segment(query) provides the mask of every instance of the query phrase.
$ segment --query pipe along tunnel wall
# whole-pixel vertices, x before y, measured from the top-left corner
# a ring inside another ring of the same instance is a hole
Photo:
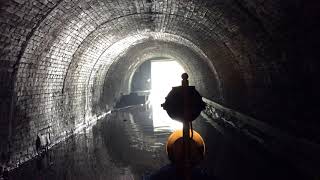
[[[236,0],[214,1],[185,1],[181,0],[163,1],[155,1],[135,0],[131,1],[75,0],[33,0],[27,1],[10,0],[1,2],[0,20],[0,99],[1,103],[0,118],[0,148],[2,156],[2,164],[13,167],[36,155],[35,142],[38,136],[46,136],[52,144],[59,142],[79,129],[86,126],[113,107],[114,100],[119,96],[118,92],[127,92],[129,88],[127,82],[136,68],[146,60],[158,57],[168,57],[177,59],[190,74],[191,80],[204,97],[230,108],[254,117],[260,121],[296,136],[319,142],[320,138],[318,128],[320,123],[316,120],[319,86],[316,80],[319,74],[317,56],[318,22],[317,3],[306,4],[301,1],[258,1]]]

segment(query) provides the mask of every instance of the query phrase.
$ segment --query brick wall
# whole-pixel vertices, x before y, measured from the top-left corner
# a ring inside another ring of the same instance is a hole
[[[286,85],[291,77],[287,70],[288,60],[285,49],[287,40],[285,32],[287,19],[282,2],[269,3],[262,1],[203,1],[169,0],[157,1],[135,0],[131,1],[121,0],[104,1],[100,0],[28,0],[9,0],[1,3],[0,20],[0,88],[1,96],[0,125],[1,151],[10,156],[12,167],[35,155],[35,141],[38,134],[50,134],[51,142],[57,142],[112,106],[109,102],[101,105],[106,88],[116,81],[105,81],[110,77],[115,77],[117,63],[125,64],[125,53],[142,51],[146,47],[137,45],[154,39],[158,41],[173,42],[180,45],[171,47],[171,51],[166,50],[162,51],[172,55],[180,54],[180,59],[188,59],[182,53],[187,54],[187,50],[180,47],[182,43],[189,48],[192,53],[198,54],[190,57],[199,57],[199,63],[210,65],[197,67],[196,60],[185,63],[196,73],[194,81],[207,97],[211,97],[228,106],[247,113],[265,121],[277,125],[282,123],[273,119],[282,114],[274,107],[281,107],[284,92],[288,89]],[[121,92],[121,86],[111,86],[115,93]],[[221,93],[213,93],[217,88]],[[211,74],[206,77],[200,74]],[[281,14],[275,17],[273,13]],[[114,97],[111,91],[108,95]],[[141,61],[147,57],[141,57]]]

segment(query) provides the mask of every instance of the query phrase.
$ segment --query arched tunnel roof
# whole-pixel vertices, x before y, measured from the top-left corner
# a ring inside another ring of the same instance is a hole
[[[281,2],[224,0],[208,1],[162,0],[157,1],[143,0],[114,0],[110,1],[100,0],[14,0],[1,2],[0,37],[1,73],[4,77],[1,83],[2,114],[5,124],[2,137],[20,140],[12,142],[12,146],[20,150],[32,145],[32,140],[38,132],[50,131],[56,140],[73,131],[77,125],[87,122],[98,114],[91,113],[95,103],[103,103],[104,87],[114,83],[117,73],[123,74],[121,81],[127,81],[130,74],[125,74],[127,67],[131,73],[144,61],[162,55],[176,58],[194,73],[194,81],[204,96],[230,107],[281,126],[281,122],[269,120],[279,115],[275,107],[281,107],[282,101],[290,83],[291,73],[287,71],[289,66],[288,59],[295,55],[296,46],[291,44],[290,35],[299,33],[291,29],[290,16],[298,7],[288,1]],[[283,117],[288,115],[292,110],[285,110]],[[20,144],[21,141],[30,142],[29,144]],[[298,35],[298,41],[304,41]],[[113,90],[119,92],[121,88]],[[298,23],[303,24],[302,19]]]
[[[241,54],[257,51],[257,42],[250,36],[245,36],[241,28],[242,24],[251,19],[239,13],[237,8],[228,3],[189,2],[186,9],[182,2],[156,2],[124,1],[120,3],[116,2],[92,1],[60,1],[51,8],[29,35],[24,51],[21,51],[21,58],[16,61],[17,68],[15,90],[21,94],[42,94],[38,91],[44,91],[48,95],[64,91],[68,73],[77,78],[73,83],[77,88],[77,93],[84,93],[80,89],[86,87],[90,78],[95,72],[100,63],[109,64],[114,60],[110,57],[122,52],[120,47],[122,42],[132,46],[138,41],[144,41],[138,38],[142,33],[151,32],[157,32],[157,37],[164,40],[167,34],[178,37],[178,42],[185,38],[204,54],[214,61],[216,68],[226,72],[233,68],[234,76],[241,77],[249,87],[255,77],[251,69],[249,59]],[[258,25],[246,23],[246,28],[259,34],[261,29]],[[237,46],[240,41],[247,49],[239,53],[233,46]],[[26,88],[25,83],[33,82],[32,88]],[[241,60],[234,58],[234,56],[244,56]],[[240,71],[236,69],[246,69],[246,71]],[[109,50],[114,47],[117,51]],[[258,59],[251,59],[251,61],[258,61]],[[236,38],[242,39],[235,42]],[[252,53],[253,57],[258,53]],[[229,18],[232,14],[233,19]],[[226,8],[235,10],[226,10]],[[131,39],[128,37],[136,37]]]

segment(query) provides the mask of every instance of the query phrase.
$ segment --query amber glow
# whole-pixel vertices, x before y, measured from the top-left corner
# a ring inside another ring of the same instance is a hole
[[[182,159],[183,149],[184,148],[181,142],[183,135],[183,131],[181,130],[177,130],[172,133],[169,137],[167,142],[166,149],[168,156],[171,161],[176,160]],[[193,161],[196,163],[203,159],[203,158],[205,154],[205,145],[204,141],[200,135],[200,134],[193,130],[193,133],[192,142],[190,145],[190,151],[191,151],[190,155],[191,161]],[[191,136],[191,129],[190,131],[190,138]]]

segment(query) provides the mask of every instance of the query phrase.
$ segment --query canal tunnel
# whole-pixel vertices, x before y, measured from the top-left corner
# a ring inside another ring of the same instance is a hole
[[[116,179],[141,177],[167,163],[164,145],[171,131],[159,133],[152,125],[152,110],[146,105],[153,82],[151,78],[153,62],[176,61],[189,76],[190,84],[195,87],[203,97],[206,107],[194,124],[207,144],[208,155],[203,164],[211,176],[220,179],[285,179],[289,178],[316,179],[320,177],[319,144],[320,140],[318,116],[319,84],[318,54],[319,30],[319,3],[311,1],[217,0],[24,0],[2,0],[0,4],[0,132],[1,178],[17,179],[26,175],[30,180],[38,177],[31,173],[37,166],[37,160],[49,152],[51,158],[49,165],[54,171],[49,178],[50,171],[39,175],[50,179],[88,179],[75,171],[80,163],[93,167],[89,173],[92,179]],[[120,103],[126,97],[134,95],[145,96],[142,105],[127,106]],[[116,152],[123,147],[136,156],[132,157]],[[154,157],[153,165],[144,164]],[[128,134],[122,140],[120,133]],[[162,150],[151,151],[157,147]],[[163,74],[169,74],[165,68]],[[139,151],[130,148],[144,149]],[[112,165],[112,157],[116,163]],[[93,163],[100,158],[99,163]]]

